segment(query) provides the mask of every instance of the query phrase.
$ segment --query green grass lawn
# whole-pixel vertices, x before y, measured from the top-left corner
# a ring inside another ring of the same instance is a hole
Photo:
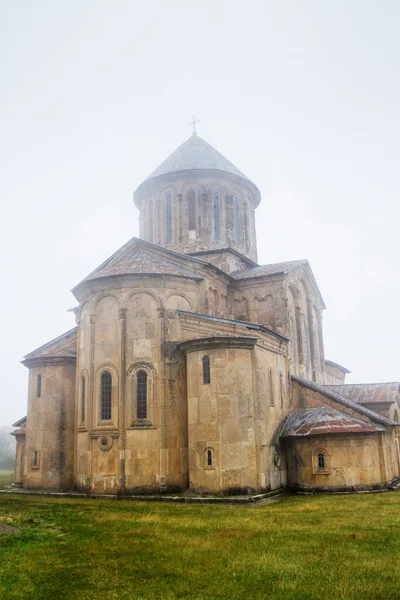
[[[178,505],[164,503],[74,499],[55,499],[36,496],[0,495],[0,522],[20,528],[20,535],[0,535],[0,599],[87,600],[176,599],[255,599],[259,600],[290,599],[385,599],[400,599],[400,492],[368,495],[304,497],[291,497],[273,505],[253,507]]]
[[[6,470],[1,470],[0,468],[0,489],[11,484],[14,480],[14,471]]]

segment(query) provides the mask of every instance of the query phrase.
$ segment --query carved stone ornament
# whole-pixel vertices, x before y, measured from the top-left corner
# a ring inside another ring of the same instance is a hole
[[[112,437],[108,435],[100,435],[98,438],[98,443],[99,447],[102,451],[106,451],[110,450],[113,444],[113,437]]]

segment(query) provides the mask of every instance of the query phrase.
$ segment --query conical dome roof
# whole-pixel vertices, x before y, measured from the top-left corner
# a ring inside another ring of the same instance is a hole
[[[182,171],[195,170],[216,170],[226,172],[245,179],[249,181],[247,177],[238,169],[225,157],[213,147],[196,134],[194,134],[180,146],[160,165],[154,170],[146,180],[163,175]]]

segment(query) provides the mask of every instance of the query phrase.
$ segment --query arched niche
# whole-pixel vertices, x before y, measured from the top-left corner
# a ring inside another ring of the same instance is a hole
[[[100,297],[95,305],[94,312],[95,317],[94,324],[94,360],[96,365],[106,361],[116,362],[119,356],[120,346],[119,309],[120,305],[118,297],[111,294],[107,294]]]
[[[257,314],[257,322],[267,327],[274,329],[275,327],[275,313],[274,298],[270,293],[261,298],[256,297],[255,302]]]
[[[179,315],[175,312],[178,310],[182,310],[190,312],[193,310],[189,300],[184,296],[180,294],[171,294],[164,301],[165,312],[166,330],[167,339],[172,340],[180,340],[182,336],[181,331]]]
[[[156,359],[159,334],[159,322],[157,309],[159,304],[152,294],[145,292],[134,292],[128,298],[125,305],[126,309],[126,359],[129,360],[145,359],[154,361]]]

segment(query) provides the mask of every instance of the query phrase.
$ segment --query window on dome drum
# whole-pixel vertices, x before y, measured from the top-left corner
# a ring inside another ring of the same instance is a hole
[[[196,229],[196,213],[195,198],[195,194],[194,190],[190,190],[187,197],[188,201],[188,219],[189,231],[195,231]]]
[[[107,370],[101,374],[101,395],[100,412],[100,416],[101,420],[111,420],[112,408],[112,378],[111,374]]]
[[[203,373],[203,384],[210,384],[211,380],[210,365],[210,359],[208,355],[204,355],[202,359]]]
[[[214,239],[215,241],[219,241],[220,237],[220,204],[219,193],[214,191],[213,196],[213,201],[214,223]]]
[[[139,371],[137,374],[137,380],[136,403],[136,415],[137,419],[147,419],[147,373],[144,371]]]
[[[269,402],[270,406],[274,406],[275,402],[274,403],[274,399],[273,380],[271,367],[268,372],[268,390]]]
[[[235,229],[236,241],[240,243],[241,235],[241,221],[240,216],[239,199],[236,195],[234,198],[235,219]]]
[[[81,422],[84,423],[85,421],[85,392],[86,394],[85,385],[86,383],[85,376],[82,376],[81,379]]]
[[[244,206],[244,233],[245,241],[246,243],[250,241],[250,225],[249,208],[247,202],[246,202]]]
[[[171,198],[171,193],[167,191],[166,196],[166,213],[165,211],[166,217],[166,243],[171,243],[172,239],[172,219]]]
[[[42,380],[42,376],[39,374],[38,376],[37,374],[36,387],[36,397],[41,397]]]
[[[318,470],[325,470],[325,454],[322,452],[318,452],[317,456],[318,464]]]
[[[148,240],[149,242],[153,242],[153,201],[149,199],[148,204]]]

